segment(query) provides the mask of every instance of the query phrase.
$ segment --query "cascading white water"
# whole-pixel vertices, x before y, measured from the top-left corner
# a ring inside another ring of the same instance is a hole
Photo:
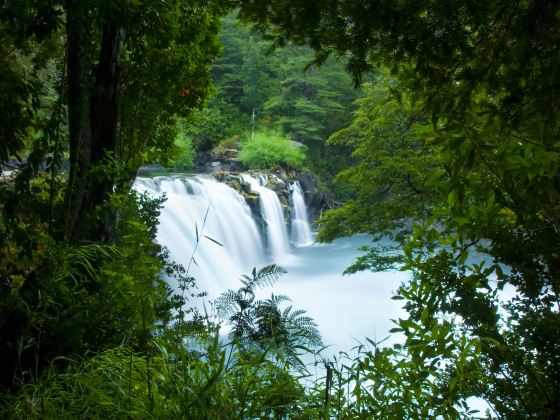
[[[241,274],[250,272],[253,267],[267,264],[262,241],[250,210],[243,197],[230,187],[211,178],[198,176],[194,177],[157,177],[153,179],[137,178],[134,187],[139,192],[146,191],[155,196],[167,195],[167,199],[161,212],[157,241],[167,247],[175,261],[189,268],[189,274],[196,278],[206,291],[213,297],[230,288],[238,288],[237,280]],[[218,245],[208,238],[218,241],[222,246]],[[199,244],[195,251],[198,234]],[[194,255],[194,263],[189,263]]]
[[[267,182],[266,175],[261,173],[258,180],[251,175],[243,174],[242,179],[251,185],[251,189],[259,194],[262,216],[266,223],[266,232],[268,248],[274,261],[281,261],[289,252],[289,240],[283,213],[280,201],[276,193],[270,189],[264,186]]]
[[[291,238],[293,243],[297,246],[306,246],[313,243],[313,239],[308,219],[307,211],[302,190],[300,184],[296,180],[291,186],[292,211],[291,228]]]
[[[358,254],[354,249],[369,242],[366,237],[345,238],[329,244],[298,247],[297,252],[289,253],[289,245],[283,216],[276,194],[265,187],[268,181],[265,174],[256,177],[243,175],[243,179],[251,184],[253,190],[261,195],[261,211],[266,212],[268,201],[277,202],[276,211],[268,210],[268,238],[275,237],[272,259],[266,254],[264,245],[250,210],[243,197],[231,188],[207,176],[137,178],[134,188],[141,192],[146,191],[155,196],[166,194],[167,198],[160,215],[157,241],[168,248],[173,260],[188,268],[193,253],[197,264],[191,264],[189,274],[195,278],[200,291],[207,291],[211,301],[228,289],[238,289],[240,274],[249,274],[253,267],[260,268],[272,262],[278,262],[289,271],[272,289],[259,289],[257,298],[268,298],[272,292],[289,296],[295,308],[305,309],[319,324],[325,343],[340,345],[339,350],[349,350],[355,343],[355,337],[385,336],[394,326],[390,320],[405,316],[398,302],[389,299],[392,292],[406,277],[406,273],[360,273],[351,275],[352,281],[342,278],[342,272]],[[298,194],[295,188],[291,193],[297,220],[306,220],[296,208]],[[207,239],[204,235],[223,243],[223,248]],[[195,253],[197,232],[201,241]],[[274,256],[275,250],[277,255],[286,254],[283,260]],[[276,223],[278,227],[270,234],[270,227]],[[331,310],[344,306],[343,312]],[[335,354],[335,346],[326,351]],[[371,312],[372,305],[379,309]]]

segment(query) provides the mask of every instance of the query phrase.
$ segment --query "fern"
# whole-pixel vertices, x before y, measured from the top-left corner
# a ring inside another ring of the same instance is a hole
[[[275,264],[271,264],[264,267],[257,271],[254,267],[252,271],[252,276],[243,275],[241,280],[244,285],[249,289],[253,290],[257,287],[264,287],[273,285],[279,277],[287,272],[284,268]]]
[[[259,270],[253,268],[251,275],[243,275],[241,279],[242,287],[237,290],[229,290],[222,294],[216,301],[217,314],[231,327],[230,337],[232,345],[236,345],[242,354],[249,355],[262,354],[276,363],[285,364],[294,367],[298,370],[304,370],[305,366],[298,357],[303,351],[307,352],[309,347],[315,348],[322,345],[321,337],[316,324],[311,317],[307,316],[304,310],[292,310],[292,305],[282,309],[283,304],[291,300],[285,295],[271,295],[270,299],[260,300],[255,300],[255,288],[273,284],[286,270],[277,265],[271,264]]]

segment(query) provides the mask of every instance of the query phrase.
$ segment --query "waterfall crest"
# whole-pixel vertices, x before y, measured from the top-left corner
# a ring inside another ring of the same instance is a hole
[[[291,186],[292,213],[291,226],[291,239],[295,246],[307,246],[313,244],[313,238],[310,227],[303,193],[300,184],[296,181]]]
[[[274,262],[281,264],[290,254],[290,243],[298,247],[312,245],[313,238],[310,228],[303,193],[299,183],[295,182],[289,186],[292,211],[290,218],[291,229],[289,235],[283,208],[276,192],[267,187],[269,179],[264,173],[254,175],[242,174],[240,178],[251,185],[251,190],[259,196],[260,220],[265,224],[259,229],[249,206],[242,195],[229,186],[207,175],[183,176],[167,176],[151,178],[137,178],[133,188],[140,192],[147,192],[154,196],[166,195],[167,199],[161,211],[157,238],[158,242],[168,248],[174,260],[189,269],[189,274],[204,283],[204,289],[214,296],[225,290],[236,286],[236,282],[240,275],[251,271],[253,267],[258,267]],[[278,178],[273,182],[284,182]]]
[[[253,267],[266,264],[267,260],[261,238],[249,207],[242,196],[228,186],[208,177],[196,176],[192,177],[175,177],[137,178],[133,188],[140,192],[146,191],[155,196],[166,195],[167,199],[160,213],[157,241],[168,248],[175,261],[188,268],[192,256],[194,260],[190,267],[189,274],[202,282],[204,289],[214,296],[229,288],[236,287],[240,274],[250,272]],[[198,236],[199,244],[195,251]],[[220,246],[211,240],[219,241]]]

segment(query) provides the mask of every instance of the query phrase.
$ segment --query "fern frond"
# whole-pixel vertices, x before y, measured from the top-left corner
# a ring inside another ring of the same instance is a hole
[[[228,316],[236,310],[236,305],[239,297],[238,292],[230,289],[223,293],[215,300],[216,308],[218,316],[223,318]]]
[[[306,311],[301,309],[291,312],[292,308],[290,305],[286,310],[285,310],[283,315],[286,320],[292,322],[296,320],[297,318],[306,313]]]
[[[270,299],[269,300],[275,304],[278,305],[282,303],[283,302],[291,302],[291,299],[286,295],[276,295],[272,294]]]
[[[253,288],[258,287],[272,286],[279,277],[287,272],[284,268],[280,266],[275,264],[271,264],[264,267],[257,271],[255,267],[252,272],[253,277],[248,285]]]

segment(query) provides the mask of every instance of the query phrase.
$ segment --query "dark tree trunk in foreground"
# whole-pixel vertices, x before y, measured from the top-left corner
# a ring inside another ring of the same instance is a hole
[[[93,173],[92,168],[107,162],[107,157],[111,157],[115,150],[118,120],[121,56],[123,46],[124,32],[123,28],[111,21],[104,24],[95,81],[88,90],[87,47],[88,43],[87,24],[87,12],[77,3],[68,3],[67,29],[68,39],[69,120],[70,142],[70,176],[67,197],[66,235],[74,240],[89,239],[98,239],[109,235],[109,223],[103,223],[91,232],[81,231],[82,221],[100,204],[104,201],[113,188],[113,177],[103,171]]]
[[[107,158],[114,158],[117,136],[120,88],[121,55],[124,38],[124,29],[112,22],[107,22],[104,26],[99,62],[97,72],[94,94],[90,99],[90,117],[92,144],[91,166],[107,163]],[[91,211],[98,205],[104,202],[108,194],[113,190],[114,182],[114,174],[106,174],[100,178],[91,179],[92,187],[85,211]],[[98,233],[102,236],[109,236],[110,223],[104,222]]]
[[[67,29],[68,51],[67,55],[68,81],[68,114],[70,162],[69,185],[66,198],[67,208],[65,235],[72,237],[83,204],[85,187],[81,181],[88,175],[91,158],[91,135],[88,114],[89,109],[87,75],[88,71],[87,62],[89,39],[87,20],[87,11],[77,0],[67,2]]]

